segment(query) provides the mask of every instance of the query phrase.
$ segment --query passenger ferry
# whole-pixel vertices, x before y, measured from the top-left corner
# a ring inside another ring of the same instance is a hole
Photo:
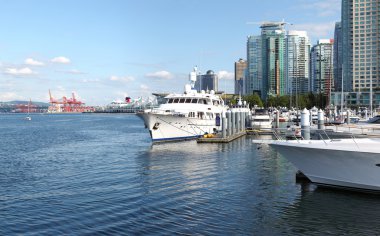
[[[227,106],[224,105],[224,101],[212,90],[209,92],[202,91],[198,92],[193,88],[196,80],[196,67],[194,71],[190,73],[190,84],[185,85],[185,91],[181,94],[170,94],[164,98],[167,100],[157,108],[147,109],[136,114],[143,119],[146,127],[148,129],[153,142],[173,141],[190,139],[194,139],[207,134],[216,133],[222,130],[221,122],[222,114],[227,111]]]

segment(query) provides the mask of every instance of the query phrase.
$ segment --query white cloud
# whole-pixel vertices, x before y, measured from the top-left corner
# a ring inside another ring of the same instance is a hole
[[[58,72],[68,74],[73,74],[77,75],[82,74],[87,74],[84,72],[80,71],[76,69],[73,69],[69,70],[56,70],[56,72]]]
[[[19,68],[21,69],[15,68],[6,68],[5,71],[6,74],[17,76],[24,76],[36,74],[36,72],[33,72],[30,68],[26,67],[22,68]]]
[[[56,63],[63,64],[67,64],[71,63],[70,59],[62,56],[58,57],[56,57],[51,60],[51,62]]]
[[[114,75],[110,77],[109,80],[114,81],[126,82],[130,82],[135,80],[135,78],[131,76],[119,77]]]
[[[15,93],[11,92],[6,92],[4,93],[0,93],[0,101],[5,101],[20,100],[24,99],[23,97]]]
[[[156,71],[158,72],[149,73],[144,76],[148,78],[165,79],[171,79],[175,76],[169,72],[167,71]]]
[[[25,60],[25,64],[27,65],[36,66],[43,66],[46,65],[42,62],[35,60],[32,58],[28,58]]]
[[[328,22],[326,23],[312,23],[300,24],[294,25],[294,28],[292,29],[299,30],[303,30],[307,31],[309,36],[312,38],[318,39],[325,38],[331,38],[334,31],[335,23],[336,22]]]
[[[217,74],[219,79],[232,80],[234,79],[234,73],[226,71],[219,71]]]

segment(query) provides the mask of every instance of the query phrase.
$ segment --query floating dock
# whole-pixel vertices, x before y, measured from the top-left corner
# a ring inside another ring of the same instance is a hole
[[[248,133],[245,132],[240,132],[229,136],[225,138],[221,137],[203,138],[199,138],[197,139],[197,143],[228,143],[234,140],[244,136]]]

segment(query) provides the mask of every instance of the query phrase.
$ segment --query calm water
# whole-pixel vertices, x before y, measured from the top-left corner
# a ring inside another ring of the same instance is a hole
[[[133,115],[113,115],[89,114],[85,115],[33,115],[33,121],[23,121],[23,115],[0,115],[0,235],[21,234],[35,235],[82,234],[171,235],[175,234],[196,235],[342,235],[371,235],[380,233],[380,196],[320,189],[312,185],[302,185],[295,182],[295,168],[269,147],[264,146],[259,149],[250,142],[251,137],[243,138],[229,144],[198,144],[194,141],[153,145],[142,121]]]

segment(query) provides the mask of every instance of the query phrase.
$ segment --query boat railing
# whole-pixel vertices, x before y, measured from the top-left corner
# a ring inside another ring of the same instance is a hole
[[[310,129],[303,129],[299,127],[290,127],[288,128],[273,128],[272,131],[274,137],[278,140],[297,140],[298,142],[301,140],[305,140],[303,136],[302,135],[302,131],[306,131],[310,132]],[[317,136],[319,137],[319,139],[324,141],[326,145],[328,145],[327,144],[326,140],[331,141],[333,140],[328,134],[325,129],[313,129],[313,133]]]

